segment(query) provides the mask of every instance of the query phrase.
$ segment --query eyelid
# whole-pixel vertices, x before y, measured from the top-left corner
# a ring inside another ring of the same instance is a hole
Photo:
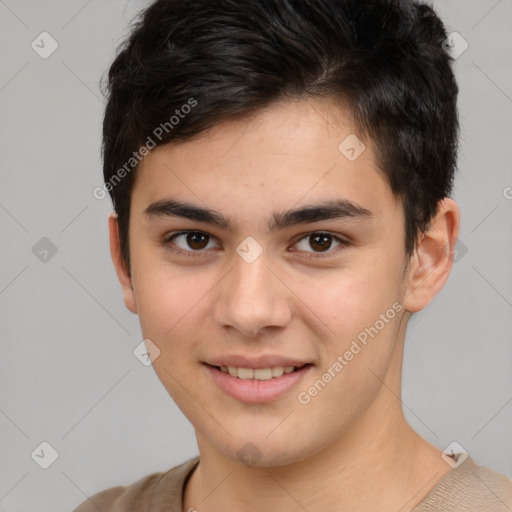
[[[336,256],[339,252],[340,248],[344,248],[350,245],[349,241],[337,234],[329,231],[323,230],[314,230],[299,234],[293,245],[297,245],[301,241],[314,235],[326,235],[330,237],[334,240],[339,243],[339,246],[330,251],[330,249],[324,252],[304,251],[309,255],[304,257],[306,259],[316,259],[332,257]],[[291,252],[302,252],[299,250],[294,250]]]
[[[315,230],[302,233],[298,235],[293,245],[297,245],[301,241],[306,238],[316,235],[326,235],[331,237],[340,244],[336,249],[323,252],[305,251],[311,256],[305,256],[305,259],[316,259],[326,257],[337,254],[339,251],[339,247],[346,247],[350,245],[350,242],[339,235],[325,230]],[[200,230],[182,230],[184,231],[171,232],[163,236],[161,243],[163,247],[175,253],[187,256],[201,256],[206,252],[205,250],[193,251],[194,250],[187,251],[180,249],[171,248],[172,239],[180,235],[195,234],[205,235],[210,239],[217,239],[215,236]],[[292,250],[292,252],[302,252],[299,250]]]
[[[161,243],[162,246],[171,252],[186,256],[196,257],[197,256],[202,256],[206,252],[205,250],[197,251],[187,251],[180,248],[176,249],[170,246],[173,242],[172,239],[181,235],[196,234],[206,235],[210,239],[216,239],[216,237],[206,232],[198,230],[185,230],[181,231],[173,232],[167,234],[163,236]]]

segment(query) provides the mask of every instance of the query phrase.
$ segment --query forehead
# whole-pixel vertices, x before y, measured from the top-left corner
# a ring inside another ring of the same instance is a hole
[[[187,141],[158,146],[144,159],[138,169],[132,197],[134,211],[141,211],[150,204],[171,196],[175,199],[207,203],[209,207],[230,212],[235,216],[254,215],[263,209],[281,210],[285,206],[319,200],[347,199],[377,211],[396,206],[396,201],[376,161],[372,142],[356,135],[352,114],[330,100],[309,100],[277,103],[252,115],[225,121]],[[259,203],[259,210],[255,208],[255,203]]]

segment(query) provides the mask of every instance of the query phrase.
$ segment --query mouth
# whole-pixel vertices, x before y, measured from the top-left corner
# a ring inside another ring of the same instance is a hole
[[[282,375],[296,372],[308,366],[313,366],[309,363],[303,364],[299,366],[276,366],[260,368],[250,368],[231,366],[225,366],[223,365],[217,366],[204,363],[220,372],[227,374],[235,378],[246,380],[257,380],[262,381],[274,379],[284,376]]]
[[[206,369],[219,390],[238,401],[248,403],[257,403],[270,402],[287,396],[311,370],[315,365],[308,363],[297,366],[278,366],[255,368],[236,367],[220,365],[220,366],[204,363]]]

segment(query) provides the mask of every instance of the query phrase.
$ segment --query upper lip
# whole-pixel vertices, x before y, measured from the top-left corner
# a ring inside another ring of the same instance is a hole
[[[220,356],[216,358],[209,359],[206,363],[213,366],[229,366],[253,369],[275,367],[301,367],[309,363],[306,361],[279,355],[263,355],[256,357],[252,357],[241,355],[233,355]]]

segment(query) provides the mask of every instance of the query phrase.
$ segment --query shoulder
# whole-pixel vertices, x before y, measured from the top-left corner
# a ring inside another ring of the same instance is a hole
[[[451,512],[482,512],[486,511],[501,512],[510,512],[512,508],[512,479],[485,466],[479,465],[469,456],[461,465],[451,470],[439,481],[416,508],[412,512],[432,512],[436,511]]]
[[[160,512],[160,505],[167,505],[167,510],[172,511],[168,508],[171,503],[176,505],[176,510],[181,510],[182,489],[185,480],[198,463],[200,457],[195,457],[180,465],[174,467],[166,472],[158,472],[145,476],[129,485],[113,487],[97,493],[91,496],[81,503],[73,512],[96,512],[100,510],[104,512],[127,512],[144,510],[146,512]]]

